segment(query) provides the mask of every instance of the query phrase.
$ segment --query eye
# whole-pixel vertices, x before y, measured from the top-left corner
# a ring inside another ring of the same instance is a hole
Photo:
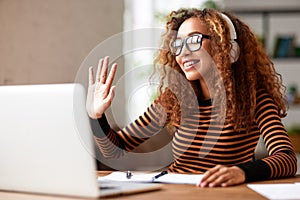
[[[172,46],[175,48],[178,48],[182,46],[182,40],[178,39],[177,39],[173,42]]]
[[[195,35],[191,36],[191,41],[188,43],[194,44],[201,43],[201,36],[199,35]]]

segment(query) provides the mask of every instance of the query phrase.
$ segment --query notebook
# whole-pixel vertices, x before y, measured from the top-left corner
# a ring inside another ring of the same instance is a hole
[[[137,193],[135,192],[150,191],[160,189],[162,185],[156,184],[133,184],[114,182],[107,182],[100,188],[97,180],[96,165],[94,154],[94,144],[88,116],[85,109],[85,102],[86,96],[84,87],[79,84],[72,83],[68,84],[52,84],[5,86],[0,86],[0,120],[1,124],[0,128],[0,158],[1,162],[0,167],[0,190],[61,195],[84,197],[96,197]]]

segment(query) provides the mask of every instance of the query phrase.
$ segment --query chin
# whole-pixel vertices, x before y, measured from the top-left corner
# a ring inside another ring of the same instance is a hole
[[[199,80],[200,79],[199,74],[195,75],[196,74],[185,74],[186,78],[188,81],[192,81]]]

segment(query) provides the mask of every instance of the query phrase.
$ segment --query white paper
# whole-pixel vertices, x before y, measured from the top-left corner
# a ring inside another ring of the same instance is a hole
[[[125,172],[120,172],[116,171],[118,172],[113,172],[108,175],[100,177],[98,177],[98,180],[101,181],[124,181],[141,182],[152,182],[152,178],[159,173],[136,173],[132,172],[133,175],[132,176],[129,180]]]
[[[289,184],[248,184],[247,186],[258,193],[269,199],[275,200],[279,200],[283,199],[286,200],[299,200],[300,198],[300,184],[298,183],[291,183]]]
[[[195,185],[199,183],[203,176],[202,174],[181,174],[169,173],[157,179],[158,182],[164,183],[187,184],[193,184]]]
[[[121,181],[142,182],[156,182],[163,183],[184,184],[198,184],[203,176],[202,174],[185,174],[169,173],[162,176],[158,178],[153,181],[153,177],[159,174],[159,172],[153,173],[148,173],[132,172],[133,176],[129,179],[128,179],[125,172],[113,172],[110,174],[105,176],[99,177],[98,176],[98,181]]]

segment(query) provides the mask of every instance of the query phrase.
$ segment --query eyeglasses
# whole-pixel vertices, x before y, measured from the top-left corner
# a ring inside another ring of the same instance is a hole
[[[171,47],[171,53],[176,56],[180,55],[184,44],[186,44],[186,48],[191,52],[197,51],[201,48],[202,44],[202,42],[203,38],[208,39],[210,39],[210,36],[202,34],[194,34],[192,35],[187,37],[183,39],[178,39],[180,38],[175,39],[171,44],[170,49]]]

